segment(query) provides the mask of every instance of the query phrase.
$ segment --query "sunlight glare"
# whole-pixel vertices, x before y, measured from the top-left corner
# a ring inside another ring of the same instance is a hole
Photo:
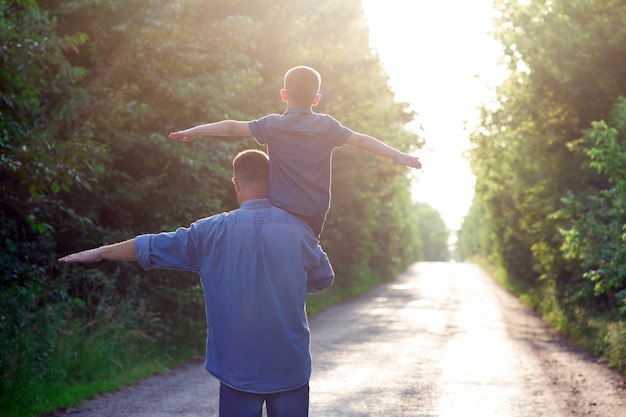
[[[489,35],[495,13],[490,0],[409,1],[405,0],[361,0],[370,29],[370,44],[377,52],[390,78],[390,85],[398,101],[409,103],[418,116],[415,122],[407,126],[426,138],[426,147],[417,153],[425,168],[415,175],[413,194],[416,201],[424,201],[440,211],[449,229],[457,230],[470,207],[473,196],[474,179],[467,160],[462,155],[471,147],[465,125],[471,130],[477,123],[479,114],[477,107],[492,100],[494,89],[504,78],[504,70],[496,65],[501,52],[498,44]]]

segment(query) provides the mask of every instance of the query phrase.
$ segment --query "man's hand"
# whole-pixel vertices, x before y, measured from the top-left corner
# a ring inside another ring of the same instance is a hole
[[[60,263],[94,263],[102,261],[103,257],[99,247],[94,249],[88,250],[75,253],[68,255],[57,260]]]
[[[126,241],[100,247],[71,254],[59,259],[58,262],[63,263],[95,263],[103,260],[126,261],[137,261],[135,250],[134,239],[130,239]]]
[[[396,162],[400,164],[405,166],[410,167],[417,169],[421,169],[422,165],[418,158],[414,156],[404,153],[400,153],[396,158]]]

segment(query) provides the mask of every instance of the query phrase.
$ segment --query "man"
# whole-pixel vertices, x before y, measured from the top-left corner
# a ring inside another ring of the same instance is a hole
[[[250,149],[237,155],[233,162],[233,183],[241,208],[194,222],[187,228],[168,233],[141,235],[130,240],[69,255],[60,259],[64,263],[74,262],[89,263],[104,260],[121,260],[136,261],[146,270],[155,268],[193,271],[199,273],[204,291],[208,332],[205,367],[208,372],[220,380],[220,417],[260,417],[265,401],[268,417],[293,417],[308,416],[309,392],[308,385],[311,371],[310,336],[305,310],[306,292],[315,293],[331,285],[335,275],[309,224],[299,218],[271,205],[267,197],[269,162],[267,154]]]

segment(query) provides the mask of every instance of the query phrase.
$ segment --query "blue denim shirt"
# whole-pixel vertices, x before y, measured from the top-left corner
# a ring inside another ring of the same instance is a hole
[[[205,366],[208,372],[229,386],[242,391],[265,394],[295,389],[308,383],[311,371],[310,336],[305,309],[306,292],[318,292],[332,284],[334,273],[328,259],[308,225],[300,219],[270,204],[268,198],[245,201],[239,209],[200,220],[185,228],[180,228],[174,232],[136,236],[135,243],[137,260],[144,269],[158,268],[194,271],[200,274],[205,300],[208,331]]]
[[[267,144],[270,161],[270,171],[268,195],[272,203],[293,213],[306,216],[325,216],[330,207],[332,155],[334,149],[343,145],[353,132],[329,115],[315,113],[308,107],[289,107],[283,115],[274,114],[249,122],[250,131],[260,145]]]

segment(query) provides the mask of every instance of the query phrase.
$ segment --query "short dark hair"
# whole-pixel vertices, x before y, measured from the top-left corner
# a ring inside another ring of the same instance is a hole
[[[249,184],[256,183],[259,185],[267,187],[269,180],[269,159],[266,153],[261,151],[251,149],[240,152],[233,160],[233,175],[238,179],[240,183]]]
[[[319,92],[321,84],[321,75],[314,69],[307,66],[297,66],[287,71],[284,77],[284,88],[286,91],[290,102],[302,106],[310,106],[316,96]]]

